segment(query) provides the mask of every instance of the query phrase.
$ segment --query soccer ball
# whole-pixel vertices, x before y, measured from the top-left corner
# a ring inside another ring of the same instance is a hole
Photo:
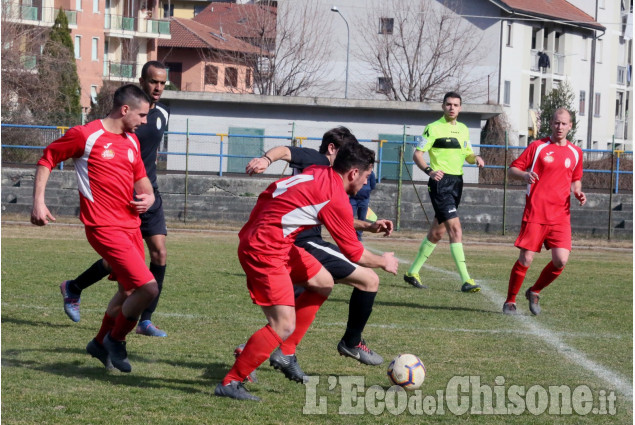
[[[413,390],[419,388],[424,382],[426,375],[426,369],[422,361],[417,356],[410,354],[401,354],[394,358],[388,367],[387,374],[391,382],[402,387],[407,390]]]

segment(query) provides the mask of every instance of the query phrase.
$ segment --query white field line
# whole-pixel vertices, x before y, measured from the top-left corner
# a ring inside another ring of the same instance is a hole
[[[537,324],[531,317],[525,317],[518,315],[509,317],[522,325],[530,335],[534,335],[540,338],[569,360],[588,370],[620,392],[626,397],[632,400],[633,396],[633,385],[627,378],[620,374],[612,371],[606,367],[589,359],[584,353],[567,344],[554,332]],[[478,280],[477,283],[481,285],[483,290],[481,291],[491,302],[502,310],[502,306],[505,301],[505,297],[497,293],[489,287],[486,280]],[[424,264],[425,268],[435,272],[445,274],[457,278],[459,277],[458,273],[439,268],[434,267]],[[398,258],[399,263],[410,264],[409,261]],[[378,254],[383,252],[367,247],[366,248]]]

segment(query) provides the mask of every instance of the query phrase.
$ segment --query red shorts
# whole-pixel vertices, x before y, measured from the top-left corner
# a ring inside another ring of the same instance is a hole
[[[112,275],[123,287],[127,291],[140,287],[154,279],[145,262],[145,253],[140,228],[129,229],[113,227],[85,227],[85,233],[90,244],[98,254],[108,262],[112,269]]]
[[[516,247],[534,252],[541,252],[543,243],[546,249],[557,248],[563,248],[571,251],[571,228],[569,220],[554,224],[544,224],[528,222],[523,221],[519,235],[515,243]]]
[[[247,276],[247,286],[251,297],[254,303],[263,306],[284,305],[295,306],[295,301],[293,284],[307,281],[319,272],[322,266],[315,258],[299,247],[292,245],[288,257],[251,253],[248,246],[238,248],[238,258]]]

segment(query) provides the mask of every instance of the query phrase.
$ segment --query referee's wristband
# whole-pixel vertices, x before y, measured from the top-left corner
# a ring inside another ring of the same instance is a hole
[[[426,173],[429,176],[433,170],[432,169],[429,165],[428,167],[427,167],[423,170],[425,174]]]
[[[272,163],[271,157],[270,159],[266,154],[261,157],[264,158],[268,160],[270,166]]]

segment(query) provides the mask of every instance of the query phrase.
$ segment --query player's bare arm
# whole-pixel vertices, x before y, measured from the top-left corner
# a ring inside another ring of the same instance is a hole
[[[387,237],[391,235],[393,230],[393,224],[391,220],[383,219],[379,219],[372,223],[356,219],[354,219],[354,226],[355,230],[366,231],[373,233],[384,233],[384,237]]]
[[[291,152],[289,148],[285,146],[279,146],[273,148],[266,152],[263,156],[250,160],[246,167],[246,173],[250,175],[263,173],[272,163],[281,160],[288,162],[291,160]]]
[[[380,256],[372,253],[366,249],[364,249],[363,254],[357,262],[360,266],[371,268],[381,268],[387,272],[396,275],[398,268],[398,261],[395,257],[393,252],[388,252],[384,253]]]
[[[134,183],[135,195],[135,199],[131,200],[130,205],[132,205],[139,214],[146,212],[155,202],[154,192],[150,181],[147,177],[143,177]]]
[[[33,195],[33,204],[31,216],[31,223],[40,226],[48,224],[49,220],[54,221],[56,220],[49,210],[45,203],[45,188],[51,172],[46,166],[39,165],[36,170]]]
[[[529,184],[533,184],[540,179],[539,178],[538,174],[532,171],[523,171],[516,167],[510,167],[508,173],[510,177],[518,179],[523,180]]]
[[[431,177],[429,178],[439,181],[442,179],[444,174],[442,170],[432,170],[427,163],[424,158],[424,152],[417,149],[413,155],[413,160],[418,167],[423,171]]]
[[[575,197],[579,202],[581,207],[582,206],[586,203],[586,197],[585,193],[581,191],[581,185],[582,187],[581,181],[577,180],[577,181],[572,182],[572,191]]]
[[[475,164],[480,168],[484,167],[485,164],[483,158],[478,155],[472,154],[467,157],[466,156],[466,161],[470,164]]]

